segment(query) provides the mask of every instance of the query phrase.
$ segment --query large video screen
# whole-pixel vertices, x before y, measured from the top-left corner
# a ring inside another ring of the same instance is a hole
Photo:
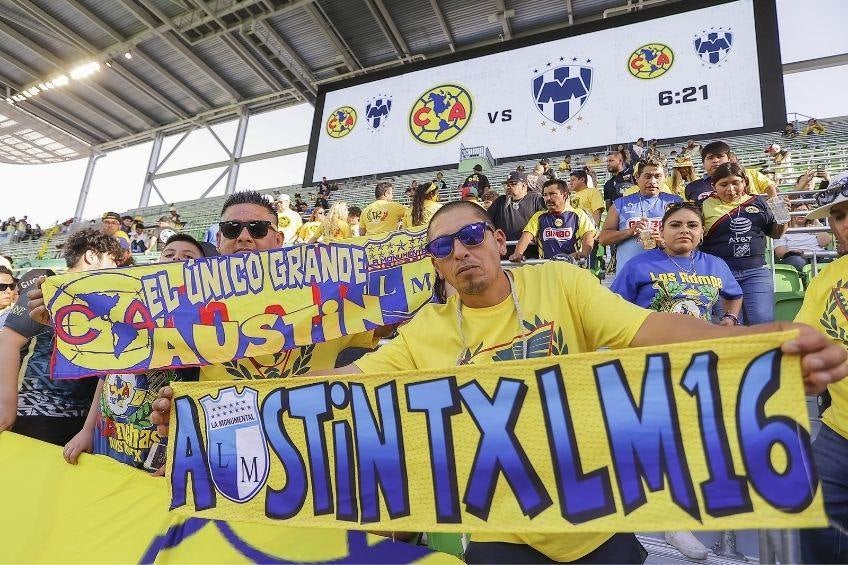
[[[382,75],[368,75],[347,82],[333,83],[318,93],[304,184],[317,181],[449,166],[459,161],[460,147],[487,146],[497,160],[600,147],[632,141],[639,137],[663,139],[782,128],[785,110],[776,14],[773,0],[740,0],[720,2],[683,2],[497,46],[409,66]]]

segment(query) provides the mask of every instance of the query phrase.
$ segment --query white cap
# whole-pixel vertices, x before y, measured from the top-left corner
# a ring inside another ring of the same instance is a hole
[[[277,200],[280,201],[289,201],[290,203],[291,199],[290,196],[287,194],[280,194],[277,196]]]
[[[805,218],[808,220],[821,219],[828,216],[832,207],[838,204],[848,201],[848,197],[844,194],[848,185],[848,172],[844,172],[835,176],[825,190],[816,191],[819,200],[823,197],[833,199],[829,202],[822,205],[808,213]]]
[[[778,143],[773,143],[766,148],[765,152],[768,153],[773,151],[774,152],[779,152],[781,151],[781,147]]]

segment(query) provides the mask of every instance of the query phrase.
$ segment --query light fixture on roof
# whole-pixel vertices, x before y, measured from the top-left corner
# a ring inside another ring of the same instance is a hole
[[[62,74],[54,78],[50,82],[54,87],[58,87],[65,86],[69,83],[69,79],[66,75]]]
[[[100,70],[100,65],[97,61],[92,61],[87,63],[79,65],[70,72],[71,78],[76,79],[81,79],[86,77]]]
[[[105,64],[106,67],[111,68],[112,68],[112,65],[111,61],[106,61]]]
[[[127,50],[123,55],[125,59],[129,60],[133,58],[132,50]]]
[[[6,101],[9,105],[13,105],[14,104],[14,100],[10,97],[8,97],[7,96]]]

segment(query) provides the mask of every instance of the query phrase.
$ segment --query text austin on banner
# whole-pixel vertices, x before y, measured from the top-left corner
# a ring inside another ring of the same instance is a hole
[[[0,561],[7,563],[319,563],[459,563],[453,556],[430,551],[426,548],[356,531],[333,531],[283,527],[279,524],[243,524],[177,516],[169,511],[166,481],[103,456],[81,455],[77,466],[64,462],[61,448],[7,431],[0,434],[0,481],[4,503],[15,510],[0,515],[4,543],[0,545]],[[49,517],[49,526],[45,527],[45,517]]]
[[[57,332],[52,371],[55,378],[76,378],[116,371],[137,372],[168,367],[204,365],[269,354],[405,321],[432,298],[433,268],[425,253],[425,233],[398,232],[379,239],[358,238],[336,243],[303,245],[255,253],[204,258],[181,263],[165,263],[89,273],[68,274],[47,278],[42,289]]]
[[[208,518],[287,523],[291,525],[402,531],[504,532],[623,531],[698,529],[787,528],[825,525],[822,501],[812,463],[804,393],[797,356],[783,356],[778,345],[793,335],[789,332],[752,337],[453,368],[436,371],[240,383],[176,383],[168,459],[173,508],[178,513]]]

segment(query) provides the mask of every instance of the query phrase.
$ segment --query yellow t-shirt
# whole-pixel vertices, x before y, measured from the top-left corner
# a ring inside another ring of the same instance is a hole
[[[331,239],[336,240],[350,238],[351,236],[351,229],[349,224],[345,220],[340,220],[337,226],[333,231],[331,235]]]
[[[755,169],[746,168],[745,171],[749,182],[748,191],[749,194],[766,194],[766,190],[773,182],[771,179],[762,173]]]
[[[413,226],[412,217],[412,212],[411,208],[406,210],[403,220],[404,226],[406,228],[411,228],[428,225],[432,217],[435,213],[443,204],[432,200],[425,200],[423,203],[423,222]]]
[[[667,176],[665,182],[666,192],[678,195],[685,200],[685,188],[688,183],[687,181],[683,180],[680,181],[676,187],[673,183],[674,179],[673,176]]]
[[[308,241],[318,233],[320,232],[322,224],[319,222],[306,222],[298,229],[297,234],[299,240],[304,242]]]
[[[821,331],[833,341],[848,349],[848,297],[848,255],[829,264],[812,279],[806,291],[801,309],[796,316],[795,321],[807,324]],[[827,386],[832,400],[831,406],[822,415],[822,422],[844,438],[848,440],[848,379]]]
[[[310,371],[331,369],[335,367],[338,356],[343,350],[352,347],[374,348],[376,344],[373,332],[369,331],[315,344],[252,358],[246,358],[224,363],[201,367],[200,381],[226,380],[280,378],[303,376]]]
[[[407,210],[405,206],[393,201],[381,200],[376,200],[367,206],[362,212],[360,219],[360,225],[364,226],[368,235],[393,232],[397,229],[398,222],[402,220]]]
[[[299,229],[303,223],[301,216],[296,211],[289,209],[278,211],[278,231],[284,235],[284,243],[291,243],[295,237]]]
[[[590,272],[562,262],[550,262],[513,269],[514,283],[523,318],[521,327],[511,296],[494,306],[483,308],[462,308],[465,343],[461,342],[457,317],[458,295],[451,296],[445,305],[426,305],[409,323],[399,329],[399,335],[386,345],[356,361],[355,365],[365,373],[455,367],[461,359],[463,364],[486,363],[515,359],[523,338],[528,340],[528,358],[594,351],[601,347],[623,348],[629,345],[650,312],[632,304],[602,286]],[[528,544],[554,561],[573,561],[589,553],[611,538],[611,533],[540,534],[481,533],[473,536],[474,541]]]
[[[596,188],[588,188],[578,191],[571,192],[571,203],[572,207],[582,209],[592,217],[595,211],[605,209],[605,204],[602,193]]]

